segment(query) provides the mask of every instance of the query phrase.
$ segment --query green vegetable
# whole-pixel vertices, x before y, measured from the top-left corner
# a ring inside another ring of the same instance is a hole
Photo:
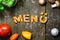
[[[0,4],[0,11],[4,11],[4,6]]]
[[[2,1],[3,0],[0,0],[0,4]]]
[[[12,7],[13,6],[13,2],[11,1],[10,0],[7,4],[8,7]]]
[[[14,3],[14,0],[4,0],[3,3],[5,5],[8,7],[12,7]]]
[[[0,11],[4,11],[4,6],[2,5],[6,5],[8,7],[12,7],[14,3],[15,0],[0,0]]]
[[[1,4],[0,6],[0,10],[4,10],[4,8]]]

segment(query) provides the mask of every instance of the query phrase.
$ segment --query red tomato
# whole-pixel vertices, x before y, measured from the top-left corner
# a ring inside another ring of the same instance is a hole
[[[0,36],[2,37],[6,37],[10,35],[11,31],[11,26],[7,24],[1,24],[0,27]]]

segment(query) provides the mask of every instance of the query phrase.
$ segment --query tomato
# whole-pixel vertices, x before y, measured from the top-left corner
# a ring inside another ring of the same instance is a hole
[[[11,26],[7,24],[1,24],[0,27],[0,36],[3,37],[8,37],[10,35],[11,31]]]

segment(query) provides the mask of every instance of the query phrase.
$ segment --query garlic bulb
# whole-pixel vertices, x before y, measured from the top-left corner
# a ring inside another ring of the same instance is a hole
[[[53,36],[57,36],[59,34],[59,30],[57,28],[53,28],[51,31],[51,35]]]

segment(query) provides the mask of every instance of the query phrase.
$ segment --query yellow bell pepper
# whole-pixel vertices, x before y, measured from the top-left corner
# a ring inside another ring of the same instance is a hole
[[[32,35],[32,33],[28,31],[23,31],[22,34],[23,37],[30,40]]]

